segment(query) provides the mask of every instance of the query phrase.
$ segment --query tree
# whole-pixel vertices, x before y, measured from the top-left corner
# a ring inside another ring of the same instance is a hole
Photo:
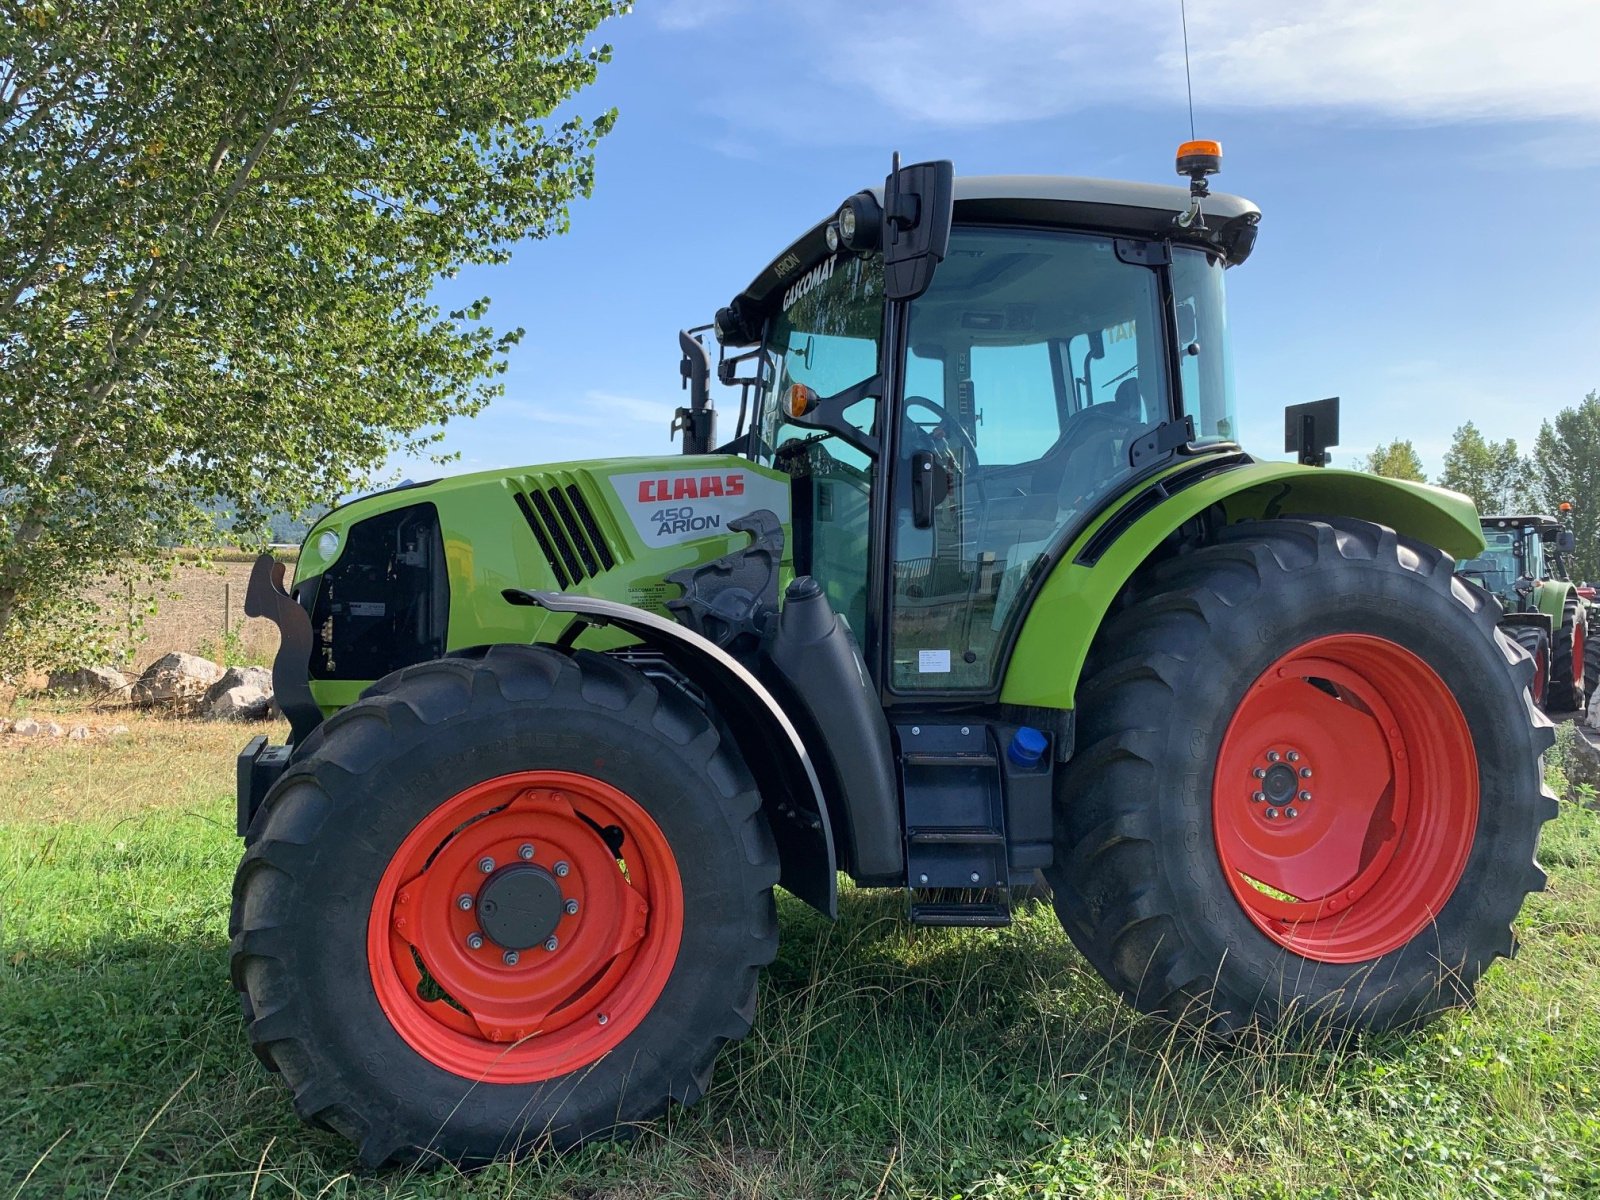
[[[1391,442],[1380,445],[1356,464],[1357,469],[1392,478],[1417,482],[1427,482],[1421,460],[1410,440],[1397,439]]]
[[[1465,494],[1472,498],[1481,513],[1509,513],[1526,510],[1534,505],[1530,465],[1521,457],[1514,439],[1497,442],[1485,439],[1473,423],[1469,421],[1456,430],[1444,460],[1444,469],[1438,481],[1440,485]]]
[[[60,623],[87,581],[115,562],[153,563],[160,543],[206,536],[205,505],[221,496],[254,528],[271,512],[297,512],[361,487],[393,452],[417,452],[437,441],[445,420],[475,414],[500,388],[491,381],[522,331],[498,332],[485,325],[486,298],[445,314],[428,299],[436,283],[467,265],[505,262],[514,242],[564,231],[570,201],[591,191],[594,147],[615,116],[547,118],[595,77],[610,48],[585,49],[584,41],[621,0],[393,0],[385,5],[289,0],[26,0],[0,10],[0,647],[14,666],[30,638]]]
[[[1576,543],[1573,570],[1577,577],[1592,580],[1600,579],[1600,393],[1591,392],[1574,408],[1563,409],[1553,420],[1542,423],[1533,454],[1535,499],[1541,511],[1556,512],[1561,502],[1570,502]]]

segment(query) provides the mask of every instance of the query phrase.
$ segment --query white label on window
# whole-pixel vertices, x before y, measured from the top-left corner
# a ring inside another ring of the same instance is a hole
[[[386,606],[384,602],[373,602],[351,601],[348,608],[349,615],[357,617],[376,617],[385,616]]]
[[[949,673],[951,669],[950,651],[948,649],[930,650],[925,649],[918,652],[918,667],[919,673]]]

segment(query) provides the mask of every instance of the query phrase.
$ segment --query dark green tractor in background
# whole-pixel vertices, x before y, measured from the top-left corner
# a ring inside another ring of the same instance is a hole
[[[1600,680],[1600,640],[1587,637],[1596,615],[1570,577],[1565,561],[1574,548],[1574,534],[1554,515],[1508,515],[1483,516],[1481,523],[1486,545],[1482,553],[1457,565],[1458,573],[1491,593],[1502,604],[1501,626],[1534,659],[1535,671],[1532,693],[1536,703],[1547,711],[1561,712],[1584,708],[1589,687]]]
[[[1529,700],[1533,661],[1499,630],[1499,604],[1453,570],[1485,549],[1475,510],[1455,493],[1324,467],[1334,411],[1327,401],[1290,409],[1286,441],[1301,463],[1259,462],[1239,446],[1223,280],[1256,244],[1258,209],[1205,187],[1221,151],[1198,142],[1179,151],[1187,188],[1056,177],[954,178],[949,162],[896,167],[882,188],[857,193],[777,255],[705,330],[681,334],[684,456],[585,461],[440,479],[361,499],[331,512],[309,533],[290,588],[270,559],[258,562],[248,607],[280,624],[277,693],[293,730],[288,746],[255,739],[238,761],[239,829],[246,842],[232,906],[232,971],[256,1052],[292,1089],[298,1113],[350,1137],[370,1165],[427,1154],[477,1161],[529,1144],[574,1145],[700,1097],[722,1046],[750,1030],[761,968],[777,953],[776,886],[833,917],[843,872],[858,888],[898,888],[921,925],[999,925],[1042,871],[1065,931],[1107,983],[1138,1009],[1222,1035],[1250,1028],[1408,1028],[1470,998],[1482,972],[1513,949],[1512,919],[1545,877],[1533,862],[1540,826],[1556,812],[1538,761],[1553,735]],[[711,374],[746,399],[732,437],[717,443]]]

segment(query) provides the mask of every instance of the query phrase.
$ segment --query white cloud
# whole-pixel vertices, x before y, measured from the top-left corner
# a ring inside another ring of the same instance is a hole
[[[1238,108],[1319,108],[1424,122],[1494,119],[1567,119],[1600,123],[1600,4],[1593,0],[1533,0],[1514,6],[1495,0],[1195,0],[1189,6],[1189,35],[1197,113]],[[795,5],[800,27],[830,44],[813,58],[841,86],[864,88],[880,102],[909,117],[953,127],[1054,117],[1083,107],[1108,103],[1182,105],[1185,91],[1178,0],[987,0],[923,0],[875,13],[872,29],[889,33],[833,41],[826,31],[853,27],[854,0],[810,0]]]
[[[697,29],[730,15],[741,6],[740,0],[669,0],[664,4],[655,5],[656,23],[662,28],[678,31]]]

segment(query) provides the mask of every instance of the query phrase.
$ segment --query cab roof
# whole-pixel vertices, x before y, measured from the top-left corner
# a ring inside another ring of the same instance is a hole
[[[1524,515],[1509,514],[1484,516],[1480,518],[1482,527],[1486,529],[1517,529],[1530,527],[1541,533],[1558,530],[1563,527],[1562,523],[1557,517],[1546,514],[1536,514]]]
[[[1018,175],[958,176],[954,181],[954,220],[958,223],[1045,225],[1145,238],[1168,238],[1220,253],[1231,266],[1243,262],[1253,246],[1260,209],[1245,198],[1225,193],[1211,193],[1202,203],[1205,228],[1181,229],[1174,219],[1190,205],[1188,185],[1153,184],[1070,176]],[[738,326],[753,342],[769,307],[793,279],[832,253],[827,246],[826,229],[836,216],[836,208],[772,261],[730,304]],[[867,189],[881,204],[882,186]]]

